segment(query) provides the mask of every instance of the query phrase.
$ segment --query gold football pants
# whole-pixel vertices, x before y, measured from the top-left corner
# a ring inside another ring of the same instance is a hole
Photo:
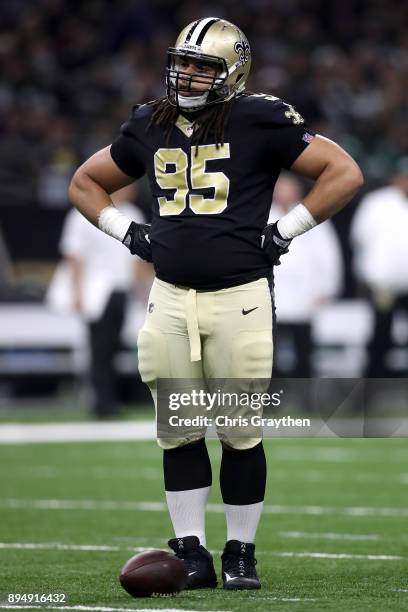
[[[246,284],[214,291],[201,291],[180,287],[155,279],[150,293],[145,323],[138,336],[139,371],[142,379],[150,388],[157,411],[157,379],[183,379],[183,392],[187,379],[271,379],[273,349],[272,328],[272,306],[270,289],[266,277]],[[193,428],[191,433],[182,437],[159,438],[158,443],[163,449],[173,448],[204,437],[206,428]],[[261,440],[261,432],[254,437],[229,437],[225,433],[218,431],[219,438],[226,444],[237,449],[251,448]]]

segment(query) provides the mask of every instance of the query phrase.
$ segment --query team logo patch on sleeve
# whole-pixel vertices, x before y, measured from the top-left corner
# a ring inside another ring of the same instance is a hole
[[[314,138],[315,137],[311,134],[307,132],[305,132],[302,137],[303,138],[301,139],[307,143],[311,143]]]
[[[292,105],[288,104],[285,103],[285,107],[286,106],[290,109],[285,112],[285,117],[289,119],[291,119],[293,124],[298,125],[304,123],[304,118],[296,111]]]

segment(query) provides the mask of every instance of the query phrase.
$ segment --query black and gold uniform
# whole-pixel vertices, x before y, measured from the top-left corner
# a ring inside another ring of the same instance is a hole
[[[121,170],[136,179],[147,173],[154,201],[152,223],[149,233],[156,276],[150,295],[145,323],[138,336],[139,368],[142,378],[149,386],[157,407],[157,382],[164,379],[185,379],[183,390],[199,379],[270,379],[273,353],[272,302],[268,280],[271,270],[261,246],[261,232],[267,222],[275,183],[282,168],[288,169],[314,137],[306,130],[303,118],[289,105],[274,97],[261,94],[243,95],[234,98],[224,130],[224,142],[217,145],[212,132],[199,144],[195,143],[192,116],[180,113],[168,137],[163,129],[152,123],[152,104],[137,106],[111,147],[111,156]],[[204,437],[203,426],[198,426],[184,434],[179,430],[169,437],[158,436],[162,448],[173,448]],[[250,448],[259,442],[259,431],[241,439],[233,438],[227,442],[236,448]],[[228,440],[228,432],[217,431],[220,437]]]
[[[270,268],[261,247],[261,232],[267,222],[274,186],[281,170],[289,168],[310,142],[312,137],[305,127],[303,118],[289,105],[277,98],[262,94],[245,95],[235,97],[225,129],[224,143],[216,146],[212,132],[198,147],[194,143],[194,125],[187,117],[180,114],[167,142],[163,128],[150,124],[153,105],[147,104],[135,107],[129,120],[121,127],[121,133],[111,146],[111,156],[120,169],[126,174],[137,179],[147,173],[154,201],[152,223],[150,234],[153,261],[157,278],[169,283],[201,290],[214,290],[243,284],[266,276]]]

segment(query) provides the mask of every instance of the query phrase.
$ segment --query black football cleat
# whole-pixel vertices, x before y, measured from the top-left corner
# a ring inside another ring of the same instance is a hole
[[[235,590],[258,589],[261,587],[259,579],[255,567],[257,562],[254,556],[255,549],[255,545],[251,543],[246,543],[235,540],[231,540],[226,543],[224,551],[222,555],[222,566],[223,588],[227,590]]]
[[[173,550],[178,558],[183,560],[186,566],[188,574],[188,580],[185,589],[214,588],[217,586],[217,578],[214,568],[212,555],[201,545],[198,536],[186,536],[188,537],[170,539],[168,542],[169,547]]]

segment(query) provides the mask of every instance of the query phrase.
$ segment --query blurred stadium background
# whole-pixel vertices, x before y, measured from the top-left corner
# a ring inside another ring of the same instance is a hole
[[[119,0],[113,5],[109,0],[2,0],[0,7],[0,130],[0,407],[7,412],[34,397],[41,399],[68,397],[68,404],[82,405],[86,356],[86,335],[82,319],[74,313],[54,313],[44,297],[60,257],[59,244],[64,221],[70,207],[66,190],[75,168],[94,151],[110,144],[134,103],[147,101],[163,94],[166,50],[185,23],[213,13],[237,23],[246,32],[252,47],[253,67],[248,89],[280,96],[296,106],[314,130],[335,140],[354,156],[364,171],[366,181],[363,191],[333,221],[340,244],[344,271],[340,294],[313,310],[312,322],[312,366],[314,375],[361,377],[368,359],[367,346],[374,327],[371,295],[361,285],[354,272],[350,228],[362,196],[387,184],[408,152],[408,114],[406,96],[408,81],[407,5],[399,0],[377,1],[270,0],[169,2],[165,0]],[[123,349],[115,361],[121,380],[121,400],[135,404],[149,400],[136,375],[135,339],[141,320],[140,309],[127,320]],[[408,325],[405,312],[393,318],[388,376],[406,376]],[[138,184],[136,203],[149,219],[150,197],[144,180]],[[407,261],[397,271],[406,278]]]
[[[377,192],[399,176],[399,185],[406,185],[408,170],[408,4],[399,0],[225,0],[211,1],[125,0],[6,0],[0,1],[0,440],[0,480],[0,592],[67,592],[69,607],[97,612],[136,607],[116,582],[119,568],[132,553],[146,547],[164,547],[172,533],[163,495],[161,455],[155,443],[150,398],[137,376],[136,335],[142,320],[148,278],[140,279],[122,336],[123,345],[115,360],[123,421],[68,423],[89,420],[89,394],[87,325],[77,312],[50,307],[49,290],[61,258],[61,235],[70,208],[66,189],[76,167],[93,152],[111,143],[133,104],[163,95],[166,49],[186,22],[213,14],[237,23],[248,36],[254,57],[249,89],[284,97],[304,115],[312,129],[339,142],[360,163],[367,181],[355,200],[333,220],[340,247],[339,286],[311,309],[307,323],[311,332],[310,364],[294,370],[300,377],[308,366],[314,376],[361,377],[381,350],[388,354],[378,373],[406,381],[408,366],[408,253],[408,186],[398,192]],[[265,612],[269,610],[407,610],[407,504],[408,466],[405,439],[265,440],[269,471],[265,511],[259,531],[257,553],[263,585],[261,593],[186,592],[171,601],[171,608]],[[375,255],[392,268],[393,284],[370,287],[356,274],[352,228],[362,200],[379,193],[378,214],[368,236],[369,242],[382,248]],[[219,553],[226,536],[222,503],[216,483],[211,492],[208,521],[208,544],[219,568]],[[289,374],[297,344],[283,333],[280,365]],[[130,198],[149,219],[150,199],[144,180]],[[220,462],[219,444],[208,442],[215,474]],[[391,321],[391,338],[372,338],[376,320],[387,333]],[[169,608],[168,600],[143,600],[143,608]],[[284,191],[282,182],[281,204],[304,185],[292,185]],[[382,408],[389,410],[394,406],[388,394]]]

